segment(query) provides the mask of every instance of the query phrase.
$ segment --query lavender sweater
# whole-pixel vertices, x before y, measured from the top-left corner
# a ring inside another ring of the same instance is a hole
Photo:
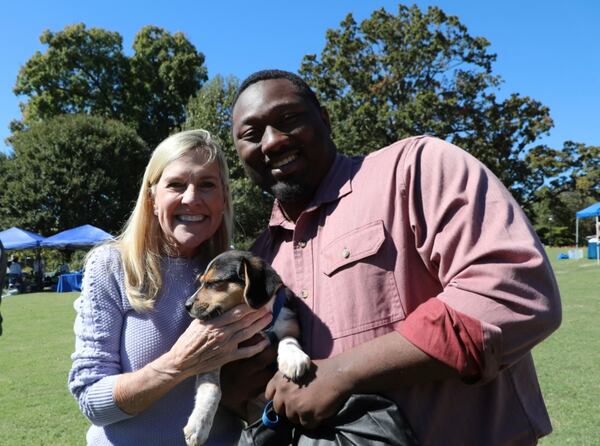
[[[73,363],[68,379],[69,389],[78,401],[80,409],[92,424],[87,434],[87,445],[186,445],[182,431],[193,408],[194,391],[194,378],[187,379],[146,410],[135,416],[128,415],[118,408],[113,398],[113,389],[119,374],[137,370],[168,351],[192,320],[184,309],[185,299],[193,293],[196,276],[203,270],[204,264],[200,259],[164,258],[161,267],[163,283],[154,311],[141,314],[132,309],[125,294],[124,273],[119,251],[115,247],[104,246],[94,250],[86,264],[82,294],[74,303],[77,314],[74,327],[76,338],[75,351],[72,356]],[[208,445],[227,445],[236,443],[242,424],[236,417],[223,408],[217,414]]]

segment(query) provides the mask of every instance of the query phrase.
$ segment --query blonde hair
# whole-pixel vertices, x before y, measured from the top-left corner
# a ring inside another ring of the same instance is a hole
[[[172,135],[160,143],[153,152],[146,168],[135,207],[121,234],[113,243],[120,251],[124,269],[126,291],[129,302],[136,311],[147,311],[153,309],[162,281],[160,266],[161,257],[169,250],[159,223],[153,212],[153,198],[155,187],[166,167],[172,162],[191,152],[195,152],[204,156],[206,163],[216,161],[219,168],[225,203],[222,222],[214,235],[200,246],[200,254],[208,260],[230,248],[233,215],[227,163],[222,149],[217,141],[205,130],[189,130]]]

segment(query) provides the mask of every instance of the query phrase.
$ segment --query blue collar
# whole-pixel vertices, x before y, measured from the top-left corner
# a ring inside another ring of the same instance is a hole
[[[280,313],[285,304],[286,296],[285,287],[283,286],[278,290],[273,303],[272,314],[272,320],[268,326],[264,330],[268,338],[273,345],[277,344],[279,340],[273,330],[274,324]]]
[[[286,295],[284,286],[281,286],[277,292],[273,305],[272,313],[273,317],[272,322],[274,322],[277,318],[283,307],[285,303]]]

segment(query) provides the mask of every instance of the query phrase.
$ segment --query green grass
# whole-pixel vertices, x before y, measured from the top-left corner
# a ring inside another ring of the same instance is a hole
[[[595,260],[556,260],[558,253],[568,251],[565,249],[551,248],[548,252],[558,281],[561,294],[563,310],[563,321],[559,330],[534,350],[534,357],[542,389],[555,432],[541,442],[542,446],[557,445],[599,445],[600,439],[600,267]]]
[[[5,320],[4,335],[0,337],[0,445],[50,445],[63,446],[84,444],[88,423],[79,412],[75,401],[67,390],[66,379],[74,346],[73,329],[74,312],[72,304],[78,293],[39,293],[14,296],[4,299],[1,309]],[[563,305],[563,323],[558,331],[534,350],[536,365],[542,389],[554,427],[554,433],[541,441],[541,446],[560,445],[596,445],[600,436],[600,412],[597,405],[600,399],[600,267],[593,260],[556,260],[557,254],[566,249],[550,248],[549,255],[559,282]]]
[[[70,367],[70,355],[74,349],[73,323],[75,314],[72,303],[79,293],[49,293],[42,293],[18,295],[4,298],[1,306],[4,332],[0,339],[0,445],[84,445],[88,422],[79,412],[76,402],[67,389],[67,374]]]

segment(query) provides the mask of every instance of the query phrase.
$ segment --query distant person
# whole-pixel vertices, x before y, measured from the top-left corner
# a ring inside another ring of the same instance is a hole
[[[59,269],[58,270],[59,274],[66,274],[70,272],[70,267],[68,263],[66,262],[64,262],[59,265]]]
[[[22,268],[20,263],[18,257],[13,255],[11,259],[10,263],[8,267],[8,278],[9,286],[11,285],[14,287],[20,288],[22,281]]]
[[[75,324],[76,346],[68,381],[70,390],[76,398],[83,413],[93,423],[87,434],[87,445],[120,445],[171,446],[186,445],[183,430],[194,407],[195,375],[213,370],[231,361],[249,357],[262,351],[270,343],[264,339],[253,346],[238,348],[240,343],[252,337],[273,319],[264,309],[255,311],[242,304],[206,323],[191,318],[185,310],[185,302],[196,290],[198,276],[214,256],[229,249],[232,213],[227,166],[222,150],[206,131],[194,130],[171,135],[155,149],[146,168],[135,208],[122,234],[115,240],[92,250],[86,262],[82,295],[76,302],[77,315]],[[207,445],[217,446],[235,444],[243,425],[238,418],[223,407],[217,414]]]
[[[45,266],[43,258],[41,256],[37,256],[33,261],[33,265],[32,268],[36,285],[36,289],[39,291],[43,291],[43,286],[45,270]]]

